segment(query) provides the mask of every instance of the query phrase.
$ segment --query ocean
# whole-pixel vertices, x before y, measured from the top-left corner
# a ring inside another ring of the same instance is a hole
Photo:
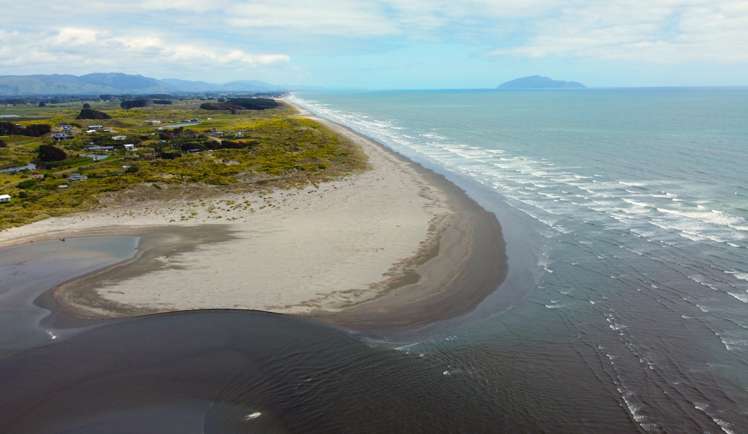
[[[68,323],[52,297],[39,298],[49,287],[135,255],[138,237],[94,237],[19,246],[0,252],[0,385],[0,431],[11,433],[108,433],[115,432],[202,433],[513,433],[748,432],[748,90],[708,89],[516,91],[299,92],[290,98],[315,114],[347,126],[447,177],[500,219],[508,257],[508,274],[501,286],[470,313],[409,334],[362,336],[304,319],[258,312],[219,310],[186,312],[90,323]]]
[[[502,398],[496,410],[534,431],[748,432],[748,89],[604,89],[573,91],[491,91],[304,92],[293,95],[293,101],[320,116],[345,125],[449,177],[501,219],[510,263],[508,280],[471,315],[406,349],[441,356],[449,371],[471,376],[479,390],[491,385]],[[464,397],[482,406],[479,394]]]

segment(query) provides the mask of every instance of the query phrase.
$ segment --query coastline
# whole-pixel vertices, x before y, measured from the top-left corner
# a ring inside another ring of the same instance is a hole
[[[373,169],[341,179],[294,190],[279,190],[232,194],[198,204],[142,205],[138,208],[117,209],[52,219],[0,233],[0,246],[67,236],[100,236],[128,234],[142,237],[137,255],[130,260],[65,283],[52,291],[57,302],[77,316],[94,318],[129,316],[181,310],[220,308],[250,309],[300,315],[356,330],[378,330],[412,328],[466,313],[497,288],[506,275],[506,260],[499,222],[450,181],[344,126],[303,113],[357,143],[368,156]],[[218,208],[218,216],[206,211]]]

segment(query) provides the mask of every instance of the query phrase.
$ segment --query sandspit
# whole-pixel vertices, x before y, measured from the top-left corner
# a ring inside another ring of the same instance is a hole
[[[372,169],[334,181],[298,188],[227,194],[221,197],[148,202],[49,219],[0,233],[0,246],[42,239],[129,233],[142,237],[138,255],[132,260],[67,283],[53,290],[56,299],[65,307],[82,316],[125,316],[169,311],[216,308],[252,309],[303,315],[355,329],[384,329],[414,327],[466,313],[499,285],[506,272],[506,260],[499,222],[458,188],[444,178],[343,127],[322,121],[363,148]]]

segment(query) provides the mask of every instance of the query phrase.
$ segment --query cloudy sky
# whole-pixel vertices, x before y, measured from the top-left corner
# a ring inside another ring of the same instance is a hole
[[[439,88],[490,87],[521,75],[542,74],[556,78],[578,80],[596,86],[683,85],[748,85],[748,0],[219,0],[23,0],[0,0],[0,74],[120,72],[139,73],[160,78],[198,79],[217,82],[241,79],[258,79],[277,83],[368,88]]]

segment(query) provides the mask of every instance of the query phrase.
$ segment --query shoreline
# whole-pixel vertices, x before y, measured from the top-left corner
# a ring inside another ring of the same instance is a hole
[[[124,234],[141,236],[141,244],[134,258],[65,283],[50,291],[59,305],[82,318],[111,318],[192,309],[238,308],[299,315],[361,332],[416,328],[467,313],[497,288],[506,276],[506,257],[500,226],[493,213],[487,212],[458,187],[443,177],[345,126],[305,114],[303,109],[289,103],[303,114],[347,137],[363,149],[375,165],[370,171],[292,191],[252,192],[252,203],[262,198],[271,220],[285,218],[285,202],[278,204],[286,193],[310,202],[309,212],[321,210],[323,217],[359,212],[359,202],[343,208],[334,203],[326,203],[325,194],[356,200],[364,191],[389,176],[413,189],[417,185],[421,190],[394,209],[395,213],[424,208],[413,215],[380,216],[389,225],[395,223],[392,229],[377,227],[370,231],[374,238],[398,231],[389,241],[383,240],[384,250],[393,245],[396,260],[384,264],[376,253],[359,255],[363,261],[380,259],[378,264],[332,264],[335,269],[348,267],[354,273],[364,273],[369,285],[346,288],[344,279],[350,276],[297,275],[296,285],[308,285],[318,278],[328,289],[278,298],[281,303],[272,304],[271,291],[262,289],[200,296],[206,288],[193,288],[184,292],[171,280],[183,275],[196,275],[189,279],[205,277],[204,265],[189,259],[210,257],[210,250],[231,258],[231,249],[237,249],[234,254],[247,253],[247,237],[267,235],[261,231],[287,230],[286,227],[254,227],[254,235],[243,224],[268,223],[268,219],[251,215],[242,221],[160,225],[136,217],[122,225],[102,227],[86,225],[86,217],[70,230],[26,231],[21,237],[0,233],[0,244],[3,246],[63,236],[106,236]],[[131,297],[134,291],[117,287],[131,281],[129,289],[144,281],[164,291],[178,291],[177,297],[159,299],[158,296],[149,303],[148,294]],[[377,248],[377,240],[362,239],[361,234],[353,233],[350,240],[339,234],[333,242]],[[284,261],[284,254],[295,253],[288,249],[328,241],[324,236],[277,249],[274,261]],[[324,246],[306,256],[329,254],[331,249],[346,247],[343,244]],[[365,213],[373,210],[365,207],[363,215],[343,219],[344,227],[369,217]],[[247,280],[242,285],[252,286],[253,273],[234,273],[233,279]],[[294,207],[299,200],[292,198],[287,201]],[[396,229],[406,223],[412,226],[405,230]],[[386,199],[400,198],[396,192]],[[288,218],[297,224],[305,220]],[[253,297],[268,296],[259,302]],[[399,184],[382,185],[391,189]],[[342,287],[332,286],[342,280]]]

